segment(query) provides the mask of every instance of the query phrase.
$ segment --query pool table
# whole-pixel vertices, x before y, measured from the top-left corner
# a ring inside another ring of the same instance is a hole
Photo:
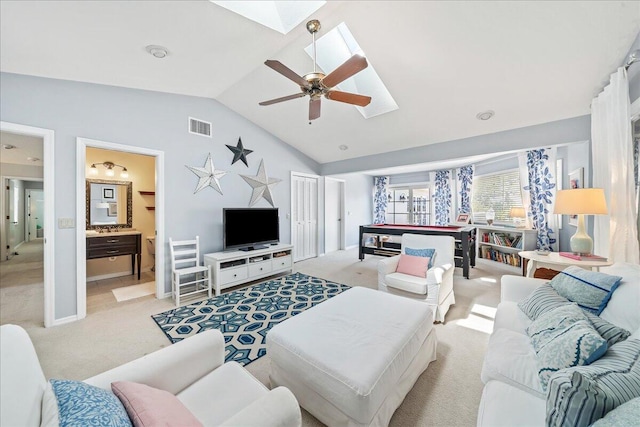
[[[456,240],[455,259],[456,267],[461,267],[463,271],[463,277],[469,279],[469,267],[475,267],[476,245],[476,231],[475,227],[469,226],[459,226],[455,225],[447,226],[426,226],[403,224],[373,224],[369,225],[361,225],[359,233],[360,242],[359,251],[359,259],[363,260],[366,254],[386,256],[399,255],[401,246],[399,242],[385,242],[382,236],[400,236],[405,233],[429,235],[441,235],[452,236]],[[364,237],[365,234],[374,235],[373,244],[368,244]]]

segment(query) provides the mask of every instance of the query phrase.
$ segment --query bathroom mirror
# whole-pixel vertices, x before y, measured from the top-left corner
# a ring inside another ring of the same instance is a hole
[[[90,179],[86,179],[86,230],[108,228],[132,228],[132,183],[129,181],[117,181]]]

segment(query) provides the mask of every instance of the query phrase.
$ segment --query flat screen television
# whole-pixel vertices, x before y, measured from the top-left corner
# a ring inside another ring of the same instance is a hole
[[[279,221],[278,208],[223,208],[223,214],[224,250],[232,250],[237,249],[246,251],[265,248],[270,244],[279,242]]]

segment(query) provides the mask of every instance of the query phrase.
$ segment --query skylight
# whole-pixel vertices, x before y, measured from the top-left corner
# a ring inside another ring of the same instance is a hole
[[[216,4],[281,33],[286,34],[326,3],[326,1],[219,1],[209,0]]]
[[[366,119],[396,110],[398,106],[372,65],[371,61],[367,58],[369,66],[352,77],[341,83],[336,87],[342,91],[356,93],[373,97],[371,103],[365,107],[355,106]],[[366,56],[344,22],[322,36],[316,40],[317,52],[317,65],[326,73],[331,72],[353,55],[358,54]],[[313,48],[311,43],[305,50],[312,58]]]

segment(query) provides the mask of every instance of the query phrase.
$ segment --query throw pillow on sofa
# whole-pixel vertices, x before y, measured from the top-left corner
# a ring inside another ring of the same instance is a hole
[[[546,408],[546,425],[552,427],[569,425],[578,427],[590,425],[617,407],[640,396],[640,340],[630,338],[611,347],[603,357],[588,366],[581,366],[562,370],[552,375],[549,381]]]
[[[605,415],[605,417],[600,419],[593,424],[592,427],[610,427],[633,426],[640,423],[640,397],[637,397],[619,406]]]
[[[630,332],[609,322],[594,314],[585,310],[583,312],[596,330],[607,342],[609,347],[614,345],[619,342],[626,340],[630,336]]]
[[[119,381],[111,384],[112,391],[123,404],[129,417],[135,427],[160,426],[202,427],[202,423],[191,413],[177,397],[166,391],[158,389],[142,384],[126,381]]]
[[[622,277],[583,269],[576,266],[569,266],[552,279],[549,283],[560,295],[574,302],[578,303],[581,307],[598,315],[604,310],[612,294],[620,283]]]
[[[429,258],[428,269],[432,268],[434,264],[435,256],[436,258],[436,250],[433,248],[423,248],[421,249],[405,248],[405,254],[413,256],[417,256],[422,257]]]
[[[115,395],[109,391],[78,381],[52,379],[50,382],[58,404],[59,427],[72,426],[98,426],[107,425],[111,427],[132,427],[132,426],[124,407]]]
[[[526,328],[526,332],[529,337],[534,348],[537,353],[550,341],[559,333],[569,326],[576,322],[588,320],[583,310],[578,307],[577,304],[566,304],[557,307],[542,314]]]
[[[588,320],[581,320],[574,323],[560,331],[547,343],[537,352],[538,366],[538,374],[543,390],[546,390],[549,379],[554,373],[562,369],[589,364],[600,358],[608,349],[607,343],[595,330]]]
[[[428,266],[430,259],[429,257],[413,256],[414,255],[401,254],[397,265],[396,272],[418,277],[425,278],[427,274]]]
[[[518,307],[526,314],[529,319],[535,320],[542,314],[548,311],[563,305],[570,304],[570,301],[564,297],[560,296],[557,291],[548,284],[545,284],[538,287],[524,299],[518,303]]]

